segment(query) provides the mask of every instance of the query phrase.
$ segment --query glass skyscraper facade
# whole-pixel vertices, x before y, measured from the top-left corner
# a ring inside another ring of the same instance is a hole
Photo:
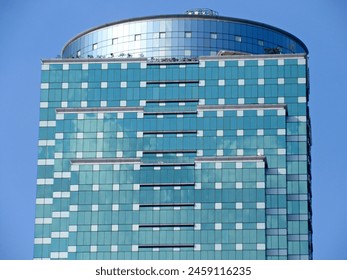
[[[287,32],[261,23],[219,16],[212,10],[196,9],[181,15],[167,15],[130,19],[109,24],[88,30],[69,41],[63,49],[62,58],[42,60],[39,143],[34,259],[312,259],[310,147],[311,140],[308,104],[309,88],[306,46],[298,39]]]

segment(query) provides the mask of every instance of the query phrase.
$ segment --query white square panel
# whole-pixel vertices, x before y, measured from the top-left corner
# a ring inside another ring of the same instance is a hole
[[[118,250],[118,246],[116,245],[111,245],[111,252],[117,252]]]
[[[119,156],[120,158],[123,157],[123,152],[121,151],[117,151],[116,154],[117,159]]]
[[[257,116],[264,116],[264,110],[257,110]]]
[[[215,223],[215,230],[221,230],[222,228],[222,224],[220,223]]]
[[[306,65],[306,60],[307,59],[302,58],[298,59],[298,65]]]
[[[222,130],[217,130],[217,136],[223,136],[224,135],[224,131]]]
[[[97,138],[103,138],[103,132],[97,132]]]
[[[119,205],[117,204],[113,204],[112,207],[112,211],[118,211],[119,209]]]
[[[242,130],[237,130],[237,136],[243,136],[244,135],[244,131]]]
[[[257,223],[256,226],[257,229],[265,229],[265,223]]]
[[[222,203],[215,203],[215,209],[222,209]]]
[[[218,85],[221,86],[225,86],[225,80],[218,80]]]
[[[98,225],[91,225],[91,231],[97,231],[98,229]]]
[[[237,230],[242,230],[243,228],[243,223],[237,223],[236,222],[235,227]]]
[[[243,209],[243,203],[242,202],[238,202],[235,204],[235,208],[238,209]]]
[[[264,209],[265,207],[265,202],[257,202],[256,204],[256,208],[259,209]]]
[[[298,84],[305,84],[306,82],[306,78],[298,78]]]
[[[114,231],[118,231],[118,225],[112,225],[111,230]]]
[[[259,136],[263,136],[264,134],[264,130],[262,129],[257,129],[257,135]]]

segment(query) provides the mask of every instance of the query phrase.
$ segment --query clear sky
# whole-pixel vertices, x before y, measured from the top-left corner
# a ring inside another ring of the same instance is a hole
[[[84,30],[106,23],[132,17],[161,14],[177,14],[196,7],[214,9],[221,15],[258,21],[284,29],[301,39],[307,46],[310,51],[310,75],[311,85],[310,108],[312,121],[313,141],[312,151],[313,197],[314,259],[347,259],[347,86],[347,0],[293,0],[289,1],[259,0],[177,0],[173,1],[159,0],[58,0],[0,0],[0,189],[0,259],[32,259],[34,229],[36,173],[39,113],[40,69],[41,58],[55,58],[68,40]]]

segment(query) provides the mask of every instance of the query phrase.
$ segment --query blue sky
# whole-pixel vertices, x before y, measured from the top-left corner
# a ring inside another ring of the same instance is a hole
[[[347,84],[347,38],[346,34],[347,22],[347,2],[343,0],[293,0],[289,1],[257,0],[177,0],[173,1],[155,0],[148,1],[140,0],[117,1],[113,0],[31,0],[0,0],[0,180],[0,259],[31,259],[33,254],[34,214],[39,111],[40,69],[41,58],[53,58],[57,56],[66,42],[79,33],[92,27],[127,18],[149,15],[182,13],[186,10],[196,7],[205,7],[218,11],[220,15],[248,19],[263,22],[283,29],[300,38],[310,50],[310,71],[311,85],[310,108],[312,121],[313,141],[312,153],[313,195],[314,259],[347,259],[347,135],[347,93],[345,85]]]

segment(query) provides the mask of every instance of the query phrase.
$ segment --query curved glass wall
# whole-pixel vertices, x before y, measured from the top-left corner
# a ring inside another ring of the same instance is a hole
[[[62,52],[63,58],[114,57],[180,58],[215,55],[221,50],[255,54],[278,53],[308,53],[306,46],[296,37],[284,31],[271,26],[256,22],[218,16],[192,15],[169,15],[130,19],[101,26],[87,31],[78,35],[67,43]]]

